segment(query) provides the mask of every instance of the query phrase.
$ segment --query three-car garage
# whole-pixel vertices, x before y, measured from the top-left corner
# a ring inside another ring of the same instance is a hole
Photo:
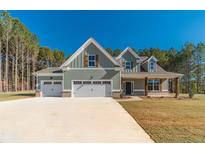
[[[112,95],[112,81],[110,80],[75,80],[73,81],[72,82],[72,91],[71,96],[74,97],[111,97]],[[42,81],[41,82],[41,87],[42,97],[59,97],[62,95],[63,85],[62,81],[54,80],[44,80]]]

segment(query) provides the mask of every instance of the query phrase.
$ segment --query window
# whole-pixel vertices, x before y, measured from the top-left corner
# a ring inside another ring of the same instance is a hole
[[[61,85],[63,83],[59,81],[60,82],[55,81],[57,82],[54,82],[54,84]]]
[[[82,84],[82,81],[75,81],[72,83],[77,84]]]
[[[111,82],[109,81],[103,81],[102,84],[111,84]]]
[[[52,84],[52,82],[44,82],[44,85],[48,85]]]
[[[159,89],[159,85],[160,81],[158,80],[148,80],[148,90],[153,91],[158,91]]]
[[[93,84],[101,84],[101,81],[93,81]]]
[[[150,66],[149,67],[150,72],[155,72],[155,65],[156,67],[155,61],[151,60],[150,62]]]
[[[126,61],[125,64],[125,69],[127,70],[131,70],[132,66],[131,67],[132,63],[131,61]]]
[[[95,67],[96,65],[96,56],[94,55],[89,55],[88,58],[88,67]]]
[[[83,84],[91,84],[91,81],[83,81]]]

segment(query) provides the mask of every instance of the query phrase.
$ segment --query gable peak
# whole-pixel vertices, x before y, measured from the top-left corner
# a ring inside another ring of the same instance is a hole
[[[132,48],[128,46],[129,47],[126,47],[116,59],[120,59],[122,55],[123,56],[128,50],[135,58],[137,58],[141,59],[139,55],[138,57],[138,55]]]

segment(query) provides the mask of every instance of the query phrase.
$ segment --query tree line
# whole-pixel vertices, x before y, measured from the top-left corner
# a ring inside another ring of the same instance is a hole
[[[48,47],[42,47],[40,46],[38,37],[34,34],[18,19],[11,17],[8,12],[2,11],[0,14],[0,92],[2,91],[6,92],[10,91],[27,90],[35,89],[35,77],[31,74],[38,70],[48,67],[57,67],[61,65],[66,59],[63,51],[57,50],[59,49],[52,50]],[[157,48],[133,49],[138,55],[143,56],[155,56],[158,60],[159,65],[167,71],[181,73],[185,75],[181,78],[180,87],[181,92],[190,94],[195,93],[205,93],[205,44],[201,43],[195,44],[189,42],[184,44],[182,48],[179,50],[172,48],[168,50],[164,50]],[[121,49],[116,49],[106,48],[107,51],[114,57],[118,56],[122,51]]]
[[[59,66],[63,62],[65,58],[64,56],[64,52],[56,49],[53,51],[47,47],[41,47],[39,44],[39,40],[35,34],[34,34],[18,19],[11,17],[8,12],[2,11],[0,14],[0,92],[16,91],[21,90],[31,90],[35,89],[35,77],[31,74],[36,71],[50,66]]]

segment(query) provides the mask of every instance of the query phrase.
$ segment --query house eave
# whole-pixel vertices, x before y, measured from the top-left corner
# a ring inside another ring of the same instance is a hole
[[[142,79],[146,78],[153,79],[168,79],[179,78],[183,76],[183,74],[169,72],[163,73],[150,73],[144,72],[146,73],[122,73],[121,76],[123,79]]]
[[[33,73],[34,76],[63,76],[63,73]]]
[[[63,71],[76,70],[113,70],[120,71],[120,67],[104,68],[72,68],[66,67],[62,69]]]

